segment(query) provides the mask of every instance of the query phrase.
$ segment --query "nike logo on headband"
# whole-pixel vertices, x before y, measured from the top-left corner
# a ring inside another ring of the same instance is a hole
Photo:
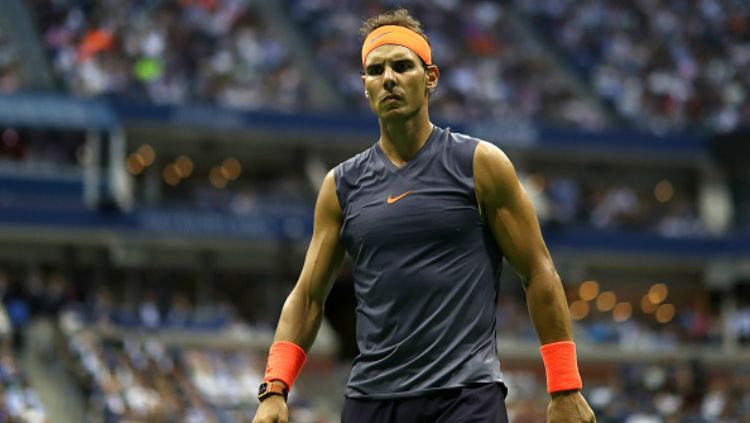
[[[394,31],[387,31],[389,32],[385,32],[375,37],[370,40],[370,44],[372,44],[378,39]]]

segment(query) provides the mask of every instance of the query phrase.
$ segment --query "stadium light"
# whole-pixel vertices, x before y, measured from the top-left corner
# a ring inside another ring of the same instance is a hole
[[[177,172],[176,167],[172,162],[164,167],[163,174],[164,181],[171,186],[175,186],[180,183],[181,177]]]
[[[215,188],[220,189],[224,188],[228,182],[227,178],[224,174],[223,166],[214,166],[211,170],[209,174],[209,179],[211,183]]]
[[[126,165],[129,172],[134,175],[139,175],[144,170],[145,164],[143,157],[137,153],[132,153],[128,156]]]
[[[656,199],[661,203],[665,203],[671,200],[674,193],[673,186],[670,181],[664,180],[659,181],[655,187],[654,194]]]
[[[633,306],[628,302],[619,302],[614,308],[612,312],[614,320],[619,322],[623,322],[628,320],[632,316]]]
[[[575,300],[570,306],[571,318],[575,320],[581,320],[585,318],[590,312],[590,307],[587,301],[581,300]]]
[[[656,320],[660,323],[665,324],[672,320],[675,314],[675,307],[671,304],[666,303],[659,306],[656,311]]]
[[[649,298],[649,297],[648,293],[642,297],[641,304],[641,308],[643,313],[646,314],[650,314],[655,312],[657,308],[658,305],[653,303]]]
[[[154,149],[148,144],[143,144],[138,148],[137,153],[143,158],[145,166],[150,166],[154,162],[156,155]]]
[[[176,169],[181,177],[182,178],[187,178],[193,173],[194,167],[192,160],[188,156],[184,155],[179,155],[175,160],[175,165]]]
[[[579,288],[579,297],[586,301],[590,301],[596,298],[600,291],[598,282],[594,280],[589,280],[591,281],[586,281],[581,284]]]
[[[237,159],[231,158],[226,158],[222,163],[221,167],[226,174],[226,178],[230,181],[236,180],[240,176],[242,168],[241,164]]]
[[[613,309],[617,301],[615,293],[611,291],[607,291],[602,293],[597,297],[596,302],[596,306],[598,310],[603,312],[607,312]]]
[[[660,304],[666,300],[668,293],[668,289],[666,285],[662,283],[655,284],[649,289],[648,296],[649,301],[656,305]]]

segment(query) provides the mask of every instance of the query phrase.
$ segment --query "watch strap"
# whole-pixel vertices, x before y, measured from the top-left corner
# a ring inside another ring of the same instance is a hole
[[[276,395],[283,396],[286,401],[288,394],[288,390],[282,383],[275,381],[264,381],[260,386],[258,395],[258,399],[261,401],[271,396]]]

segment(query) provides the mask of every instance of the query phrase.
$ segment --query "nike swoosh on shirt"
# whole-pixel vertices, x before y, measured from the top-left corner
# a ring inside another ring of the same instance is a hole
[[[395,197],[389,196],[387,199],[387,203],[390,204],[394,203],[400,200],[413,192],[412,190],[405,192]]]

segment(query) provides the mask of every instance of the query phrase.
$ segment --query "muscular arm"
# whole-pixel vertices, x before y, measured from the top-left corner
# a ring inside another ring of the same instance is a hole
[[[528,309],[539,339],[542,344],[565,340],[572,340],[572,329],[567,303],[561,282],[543,239],[536,215],[529,199],[519,181],[511,162],[500,149],[490,144],[482,142],[477,147],[474,157],[474,177],[477,196],[482,212],[506,258],[522,279],[526,293]]]
[[[275,335],[275,341],[287,341],[297,344],[307,352],[312,345],[319,330],[323,315],[324,304],[342,260],[344,251],[339,239],[342,217],[341,209],[336,195],[333,170],[325,176],[316,204],[313,234],[298,281],[284,304]],[[288,423],[288,410],[284,397],[275,395],[261,402],[252,423]]]
[[[505,256],[521,278],[526,292],[527,306],[541,344],[572,340],[572,326],[565,296],[560,279],[542,237],[540,228],[531,203],[520,183],[509,159],[496,147],[487,143],[480,143],[477,147],[474,158],[474,170],[475,188],[482,212]],[[594,414],[578,390],[553,392],[547,411],[547,421],[557,423],[591,423],[596,421]]]
[[[332,171],[326,175],[319,193],[315,209],[313,234],[298,281],[284,304],[275,336],[275,341],[290,341],[300,346],[307,351],[312,345],[319,329],[322,319],[325,300],[341,264],[344,251],[339,239],[342,217],[342,213],[335,190],[335,182]]]

